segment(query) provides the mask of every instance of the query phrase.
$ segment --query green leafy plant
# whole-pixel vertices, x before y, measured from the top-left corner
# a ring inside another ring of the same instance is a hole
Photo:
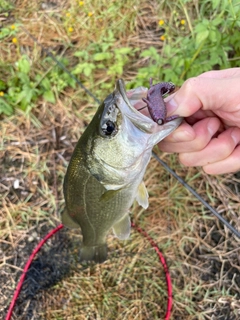
[[[11,1],[7,0],[0,0],[0,13],[3,13],[14,8],[13,3],[12,5]],[[5,13],[5,17],[6,16],[9,14]]]
[[[0,112],[8,115],[12,113],[17,104],[21,109],[25,110],[27,106],[32,102],[30,101],[35,101],[37,97],[38,91],[34,86],[29,76],[30,68],[30,64],[27,58],[23,56],[16,64],[16,71],[11,67],[11,75],[5,83],[2,79],[2,89],[4,90],[0,102]]]
[[[37,73],[33,75],[31,73],[32,66],[27,56],[23,55],[16,63],[14,67],[9,67],[10,71],[10,76],[6,81],[0,80],[0,113],[7,115],[11,115],[16,107],[24,111],[30,108],[31,109],[38,98],[42,97],[47,101],[51,103],[56,103],[56,96],[67,86],[75,87],[76,83],[72,78],[59,67],[51,67],[48,71],[43,74]],[[68,63],[67,59],[62,59],[61,62],[66,65]],[[49,58],[45,58],[45,63],[47,62]]]
[[[103,38],[101,43],[90,44],[86,50],[82,51],[77,51],[74,55],[79,58],[79,63],[75,67],[72,72],[75,75],[80,75],[82,79],[87,78],[92,82],[94,77],[93,73],[99,71],[104,72],[107,76],[111,76],[112,81],[105,83],[101,83],[101,88],[108,88],[112,87],[113,83],[117,77],[121,76],[124,71],[124,67],[129,63],[130,59],[139,49],[137,48],[133,49],[129,47],[125,47],[117,48],[114,47],[116,41],[112,32],[108,30],[108,34]]]
[[[0,40],[8,37],[12,37],[16,35],[18,31],[18,28],[20,24],[15,24],[13,25],[5,27],[2,27],[0,30]],[[0,6],[1,8],[1,4],[0,2]]]
[[[195,76],[203,72],[214,69],[222,69],[231,67],[240,66],[240,47],[239,36],[240,18],[239,1],[235,0],[230,1],[224,0],[205,1],[200,1],[197,9],[195,13],[196,17],[191,19],[188,12],[186,5],[192,1],[186,0],[184,1],[179,1],[186,16],[189,28],[189,32],[183,31],[178,26],[174,25],[174,19],[165,27],[166,35],[166,44],[164,44],[160,55],[155,47],[151,47],[141,53],[140,57],[148,58],[148,64],[139,70],[135,81],[131,82],[131,86],[141,85],[151,77],[165,81],[171,81],[180,86],[184,80],[190,77]]]

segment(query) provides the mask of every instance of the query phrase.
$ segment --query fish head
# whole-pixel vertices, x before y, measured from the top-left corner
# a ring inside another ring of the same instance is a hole
[[[128,176],[127,181],[134,176],[138,175],[146,166],[149,161],[153,147],[177,128],[183,119],[179,118],[175,119],[160,126],[149,117],[136,109],[135,106],[141,104],[142,98],[146,96],[148,89],[142,87],[126,92],[124,81],[121,79],[117,80],[115,90],[103,101],[88,128],[94,133],[89,146],[89,157],[88,159],[89,169],[101,182],[105,181],[106,174],[110,180],[121,181]]]

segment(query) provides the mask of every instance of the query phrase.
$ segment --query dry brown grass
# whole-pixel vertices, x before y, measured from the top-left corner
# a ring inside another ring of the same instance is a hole
[[[66,89],[54,106],[39,99],[34,110],[26,115],[19,111],[14,116],[2,119],[0,126],[1,144],[0,158],[1,164],[0,187],[2,208],[0,215],[0,314],[3,318],[22,270],[33,248],[46,233],[59,223],[59,213],[64,207],[62,184],[68,162],[78,139],[97,108],[90,98],[83,94],[81,89]],[[13,319],[163,319],[166,306],[166,287],[163,270],[156,255],[146,240],[133,230],[130,241],[119,242],[109,234],[109,260],[102,265],[87,267],[78,263],[80,237],[76,231],[63,230],[53,237],[36,258],[34,266],[20,296]],[[206,319],[235,320],[240,316],[240,263],[239,240],[226,229],[185,189],[152,158],[145,177],[150,197],[150,207],[145,211],[134,204],[132,214],[134,222],[142,227],[155,239],[167,259],[173,283],[174,306],[172,319]],[[46,47],[56,48],[56,43],[62,46],[60,51],[71,58],[72,50],[71,44],[74,40],[76,47],[83,47],[96,40],[96,33],[91,32],[91,26],[83,33],[78,30],[70,38],[61,20],[64,12],[71,10],[71,1],[65,0],[47,12],[38,8],[43,2],[16,1],[16,8],[9,17],[20,19],[30,32]],[[197,168],[188,169],[179,165],[177,157],[159,153],[161,157],[205,199],[234,225],[239,225],[239,210],[240,179],[238,173],[215,177],[208,176]],[[156,2],[149,4],[136,0],[135,18],[127,24],[119,24],[117,46],[129,44],[144,48],[152,44],[161,47],[155,28],[158,10]],[[22,50],[30,55],[35,69],[39,68],[44,71],[41,61],[41,51],[24,32],[20,30],[19,37]],[[15,61],[18,51],[8,40],[0,56],[8,61]],[[138,66],[145,63],[144,59],[133,63],[126,73],[127,80],[133,77]],[[106,24],[112,24],[103,13],[107,2],[102,1],[102,12],[97,11]],[[95,88],[101,79],[101,74],[96,74]],[[97,18],[94,18],[94,28],[98,27]]]

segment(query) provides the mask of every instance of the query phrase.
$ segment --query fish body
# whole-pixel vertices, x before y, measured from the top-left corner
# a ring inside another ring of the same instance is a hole
[[[178,127],[182,120],[179,118],[160,126],[151,119],[138,111],[131,104],[140,101],[147,93],[147,89],[141,87],[126,93],[123,79],[117,81],[115,90],[101,104],[92,120],[77,143],[68,167],[64,182],[64,192],[66,207],[62,216],[63,223],[70,227],[80,227],[83,235],[83,241],[80,256],[80,261],[94,261],[100,264],[107,259],[107,253],[106,236],[111,228],[118,239],[127,239],[130,234],[131,224],[129,214],[129,210],[135,198],[144,208],[148,208],[148,194],[143,182],[143,177],[151,156],[152,147],[163,139]]]

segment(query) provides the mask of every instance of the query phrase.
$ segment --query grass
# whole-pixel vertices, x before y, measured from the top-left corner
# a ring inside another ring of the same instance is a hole
[[[0,4],[5,10],[0,11],[2,27],[1,31],[0,70],[1,77],[0,88],[0,105],[2,109],[0,149],[1,173],[0,180],[1,196],[0,243],[0,315],[4,316],[23,267],[34,247],[47,232],[59,223],[59,214],[64,206],[62,184],[68,162],[78,139],[96,111],[97,104],[47,57],[20,26],[25,27],[45,48],[51,48],[61,61],[101,100],[113,89],[114,80],[121,76],[129,82],[128,87],[147,84],[151,72],[157,81],[179,76],[178,72],[185,73],[182,80],[190,75],[188,58],[194,66],[195,74],[210,68],[207,55],[198,55],[199,46],[195,48],[181,66],[181,37],[189,38],[188,44],[196,43],[195,26],[203,17],[212,21],[222,13],[226,0],[213,9],[208,2],[200,1],[151,2],[137,1],[113,2],[99,1],[80,1],[67,0],[62,3],[55,1],[36,2],[22,1],[7,2],[0,0]],[[163,270],[154,252],[140,235],[133,231],[129,241],[120,242],[109,235],[109,259],[104,265],[88,267],[79,265],[78,260],[80,237],[77,232],[63,230],[51,240],[38,255],[16,307],[13,319],[122,319],[162,319],[166,308],[166,287]],[[173,281],[174,306],[172,319],[237,319],[240,313],[240,290],[239,243],[192,195],[152,159],[145,177],[150,197],[150,207],[145,211],[134,204],[132,214],[134,222],[144,228],[158,243],[167,259]],[[166,162],[231,223],[237,225],[239,217],[239,175],[207,176],[198,168],[185,168],[180,165],[176,155],[162,154],[156,150]],[[234,57],[232,51],[225,64],[215,63],[216,69],[238,62],[238,49],[236,45]],[[170,64],[179,63],[180,69],[168,68],[164,57],[171,57]],[[233,43],[232,29],[221,25],[229,36],[229,44]],[[21,92],[34,90],[28,101],[20,96]],[[151,59],[146,52],[150,47],[155,58]],[[224,11],[224,15],[237,13],[233,10]],[[167,52],[169,44],[176,51]],[[203,53],[209,48],[204,41]],[[220,46],[224,47],[225,39],[221,39]]]

